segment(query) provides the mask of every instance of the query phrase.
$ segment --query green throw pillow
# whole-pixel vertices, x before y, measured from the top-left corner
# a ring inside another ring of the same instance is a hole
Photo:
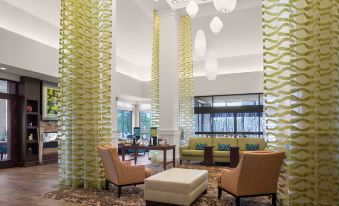
[[[195,146],[195,150],[204,150],[204,149],[206,145],[206,143],[196,143]]]
[[[218,150],[221,151],[230,151],[230,144],[218,144]]]
[[[249,151],[256,151],[260,150],[259,144],[246,144],[246,150]]]

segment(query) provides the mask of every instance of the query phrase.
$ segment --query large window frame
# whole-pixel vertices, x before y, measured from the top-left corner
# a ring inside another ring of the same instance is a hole
[[[139,111],[139,124],[141,132],[142,135],[146,135],[147,139],[150,135],[150,124],[151,112],[149,111]],[[144,130],[142,118],[143,114],[146,114],[146,117],[144,118],[149,118],[149,122],[147,124],[145,130],[146,128],[146,133]]]
[[[132,135],[133,123],[133,112],[128,110],[118,109],[117,110],[117,129],[119,134],[121,138],[126,138],[128,134],[129,135]],[[122,117],[121,128],[119,126],[119,113],[121,113]],[[130,117],[130,120],[127,120],[127,118],[125,118],[126,114]],[[129,124],[130,126],[130,128],[128,128],[129,126],[127,125],[126,127],[126,124]],[[125,130],[127,126],[128,129],[126,130]],[[122,130],[120,129],[122,128]]]
[[[208,106],[201,106],[196,103],[197,101],[195,103],[194,113],[196,117],[196,121],[202,122],[206,121],[209,122],[210,130],[208,131],[202,131],[201,128],[196,128],[195,134],[198,136],[202,135],[215,136],[223,136],[246,137],[263,137],[263,129],[262,125],[263,121],[263,103],[262,99],[263,95],[262,93],[249,93],[247,94],[237,94],[225,95],[203,96],[196,96],[195,100],[201,98],[205,99],[209,99],[209,101],[206,105]],[[257,95],[257,99],[256,103],[252,105],[234,106],[214,106],[214,99],[222,97],[243,96],[241,95]],[[237,117],[241,117],[241,114],[257,114],[256,118],[258,118],[258,130],[255,132],[238,131]],[[233,131],[215,131],[214,123],[215,117],[220,116],[220,114],[224,114],[226,120],[227,121],[230,119],[227,119],[233,116]],[[195,125],[201,126],[199,123]]]

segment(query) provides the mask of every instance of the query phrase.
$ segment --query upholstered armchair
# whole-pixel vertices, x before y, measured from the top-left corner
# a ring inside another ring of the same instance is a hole
[[[284,157],[284,152],[270,151],[253,151],[251,152],[244,152],[240,161],[238,165],[235,169],[229,170],[223,170],[219,179],[218,188],[218,199],[222,198],[221,197],[222,191],[224,191],[236,197],[236,206],[240,206],[240,198],[245,197],[264,196],[268,196],[272,195],[272,205],[275,206],[276,204],[276,200],[277,186],[279,175]]]
[[[133,185],[142,184],[144,183],[144,179],[151,176],[151,171],[143,165],[135,166],[131,166],[131,161],[120,161],[118,154],[118,149],[105,145],[101,145],[97,147],[104,166],[106,183],[106,188],[107,190],[110,182],[118,187],[118,199],[121,195],[121,188],[125,186],[129,186]]]

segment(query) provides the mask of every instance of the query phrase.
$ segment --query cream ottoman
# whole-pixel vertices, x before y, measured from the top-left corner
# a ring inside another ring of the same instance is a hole
[[[150,177],[144,180],[144,197],[146,201],[146,205],[161,205],[161,203],[165,203],[177,205],[190,205],[198,197],[204,192],[207,192],[208,186],[208,171],[204,170],[184,169],[177,168],[173,168]]]

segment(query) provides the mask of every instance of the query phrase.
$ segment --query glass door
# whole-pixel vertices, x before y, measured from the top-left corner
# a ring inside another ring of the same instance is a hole
[[[0,80],[0,168],[5,168],[14,166],[16,158],[14,155],[15,154],[14,147],[15,142],[14,142],[16,126],[16,120],[14,110],[15,112],[16,92],[16,83],[3,80]]]
[[[10,101],[6,99],[0,99],[0,161],[6,161],[11,159],[11,155],[10,129],[11,115],[10,108]]]

